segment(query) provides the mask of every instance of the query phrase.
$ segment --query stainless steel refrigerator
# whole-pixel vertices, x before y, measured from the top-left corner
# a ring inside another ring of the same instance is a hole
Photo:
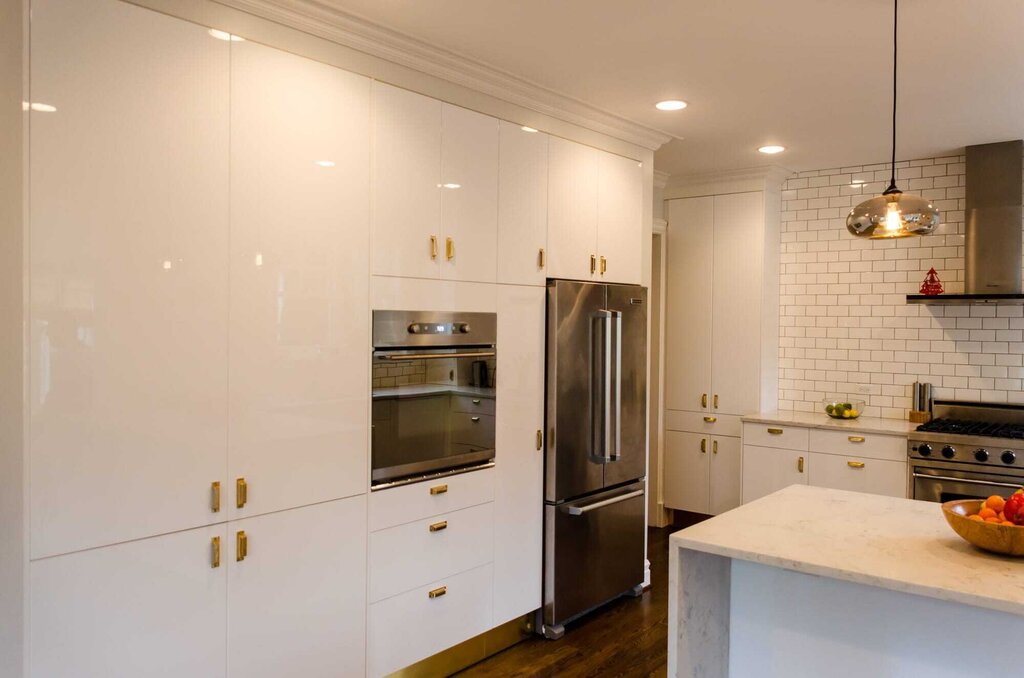
[[[647,289],[640,286],[587,283],[553,279],[547,286],[547,326],[544,591],[542,631],[549,639],[562,637],[565,623],[622,594],[640,595],[644,578],[647,361]]]

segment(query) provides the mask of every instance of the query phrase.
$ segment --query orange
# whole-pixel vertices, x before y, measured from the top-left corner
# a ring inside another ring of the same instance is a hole
[[[984,522],[984,519],[980,517],[980,515],[975,514],[968,517],[970,518],[968,519],[973,520],[979,522]]]
[[[990,523],[994,523],[998,524],[1002,522],[996,517],[990,517],[992,518],[987,518],[986,517],[985,522]]]
[[[985,519],[996,518],[998,513],[994,510],[986,507],[981,509],[978,514],[981,518]]]
[[[1002,511],[1006,501],[1000,495],[991,495],[985,502],[984,506],[993,510],[998,513],[998,512]]]
[[[1009,526],[1015,526],[1015,524],[1009,521],[1007,521],[1003,520],[1001,523],[1002,525]]]

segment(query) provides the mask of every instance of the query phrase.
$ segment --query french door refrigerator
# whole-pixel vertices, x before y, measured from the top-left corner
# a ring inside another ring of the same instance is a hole
[[[562,637],[565,623],[622,594],[640,595],[644,578],[647,361],[647,289],[641,286],[588,283],[553,279],[547,286],[547,326],[544,593],[541,630],[549,639]]]

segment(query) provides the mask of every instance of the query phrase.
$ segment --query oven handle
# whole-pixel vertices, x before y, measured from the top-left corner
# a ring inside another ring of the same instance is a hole
[[[402,354],[386,354],[378,355],[379,359],[394,361],[406,361],[428,359],[455,358],[474,357],[494,357],[496,352],[467,352],[445,353],[424,353]]]
[[[920,474],[915,472],[912,477],[917,478],[939,480],[962,483],[966,484],[1008,488],[1013,489],[1020,489],[1020,485],[1016,485],[1007,483],[1002,483],[994,481],[981,481],[962,478],[956,478],[945,476],[926,474]]]

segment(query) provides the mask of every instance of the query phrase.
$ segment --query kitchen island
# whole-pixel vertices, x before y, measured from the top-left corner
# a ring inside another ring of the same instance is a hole
[[[946,525],[939,504],[795,485],[677,533],[670,538],[669,675],[711,677],[728,676],[885,676],[912,677],[995,676],[1020,671],[1020,643],[1024,635],[1024,561],[983,553],[964,542]]]

